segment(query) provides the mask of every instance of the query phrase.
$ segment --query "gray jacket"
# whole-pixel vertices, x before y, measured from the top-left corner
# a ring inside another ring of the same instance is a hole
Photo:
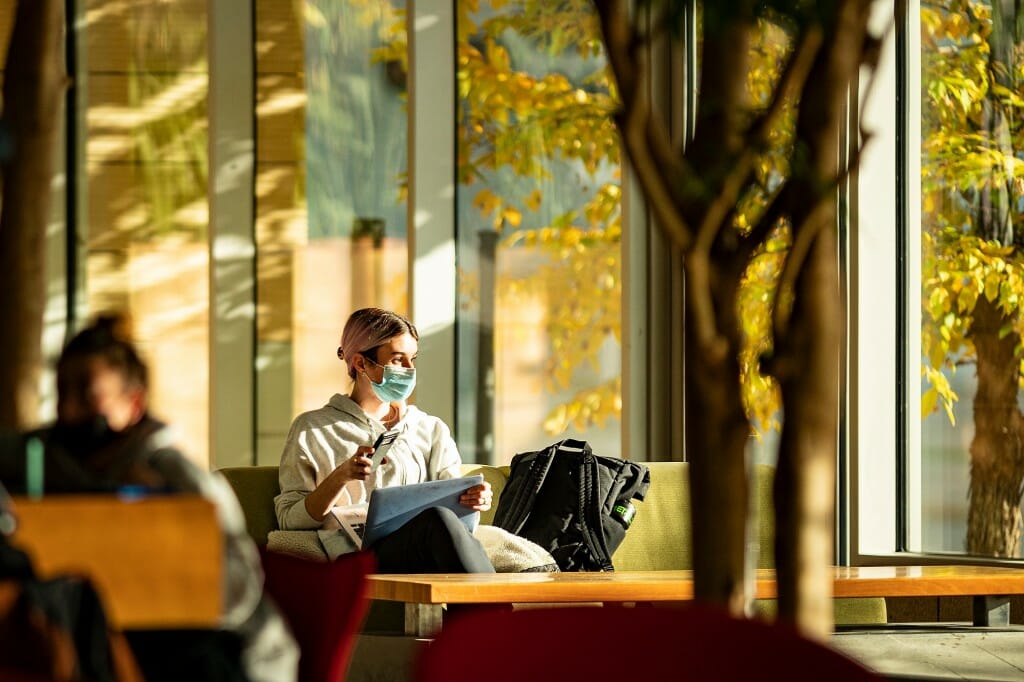
[[[279,471],[281,492],[275,499],[275,511],[282,530],[317,529],[328,555],[333,559],[356,548],[331,514],[322,522],[316,521],[306,512],[304,500],[337,466],[352,456],[360,446],[370,446],[386,428],[381,422],[369,416],[348,396],[335,394],[324,407],[301,414],[293,421],[282,455]],[[405,407],[405,414],[395,427],[399,434],[387,454],[386,461],[366,481],[350,481],[343,489],[338,506],[366,504],[371,489],[461,476],[461,459],[447,426],[443,421],[410,405]]]

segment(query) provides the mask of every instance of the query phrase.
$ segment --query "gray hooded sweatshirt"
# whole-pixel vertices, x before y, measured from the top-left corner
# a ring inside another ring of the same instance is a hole
[[[282,456],[279,471],[281,493],[275,499],[275,511],[281,530],[317,530],[328,556],[332,559],[357,548],[330,513],[322,522],[314,520],[306,511],[304,500],[336,467],[355,454],[358,447],[372,445],[377,437],[387,429],[382,423],[368,415],[348,396],[335,393],[324,407],[301,414],[292,422]],[[404,407],[404,415],[394,428],[400,433],[389,449],[385,462],[364,481],[358,480],[347,482],[337,503],[339,511],[351,505],[366,505],[371,489],[461,476],[461,460],[447,424],[409,404]]]

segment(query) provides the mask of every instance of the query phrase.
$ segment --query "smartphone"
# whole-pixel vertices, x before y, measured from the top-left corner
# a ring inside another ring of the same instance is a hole
[[[370,455],[372,463],[371,468],[371,472],[376,471],[390,447],[399,434],[399,432],[394,430],[382,433],[376,440],[373,445],[374,451]]]

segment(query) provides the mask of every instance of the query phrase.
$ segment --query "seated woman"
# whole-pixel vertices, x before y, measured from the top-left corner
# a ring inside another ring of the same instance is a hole
[[[334,394],[323,408],[300,414],[293,422],[283,451],[279,471],[281,493],[274,500],[279,525],[284,530],[317,529],[324,547],[331,559],[360,548],[341,527],[333,510],[343,517],[354,511],[364,510],[372,488],[460,477],[461,460],[449,430],[442,421],[405,402],[415,386],[415,362],[418,349],[418,332],[412,323],[401,315],[375,307],[354,311],[344,328],[337,357],[345,362],[352,385],[349,395]],[[369,548],[376,555],[378,570],[383,573],[407,573],[495,572],[483,548],[450,509],[436,507],[423,512]],[[460,504],[482,512],[490,508],[492,492],[487,482],[471,487],[460,497]],[[376,437],[388,430],[399,432],[382,463],[373,471],[370,457]]]

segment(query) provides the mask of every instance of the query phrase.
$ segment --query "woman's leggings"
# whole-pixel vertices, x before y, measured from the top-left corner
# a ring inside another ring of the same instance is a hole
[[[495,573],[494,569],[481,544],[451,510],[443,507],[433,507],[422,512],[394,532],[376,542],[371,548],[377,559],[377,573]]]

